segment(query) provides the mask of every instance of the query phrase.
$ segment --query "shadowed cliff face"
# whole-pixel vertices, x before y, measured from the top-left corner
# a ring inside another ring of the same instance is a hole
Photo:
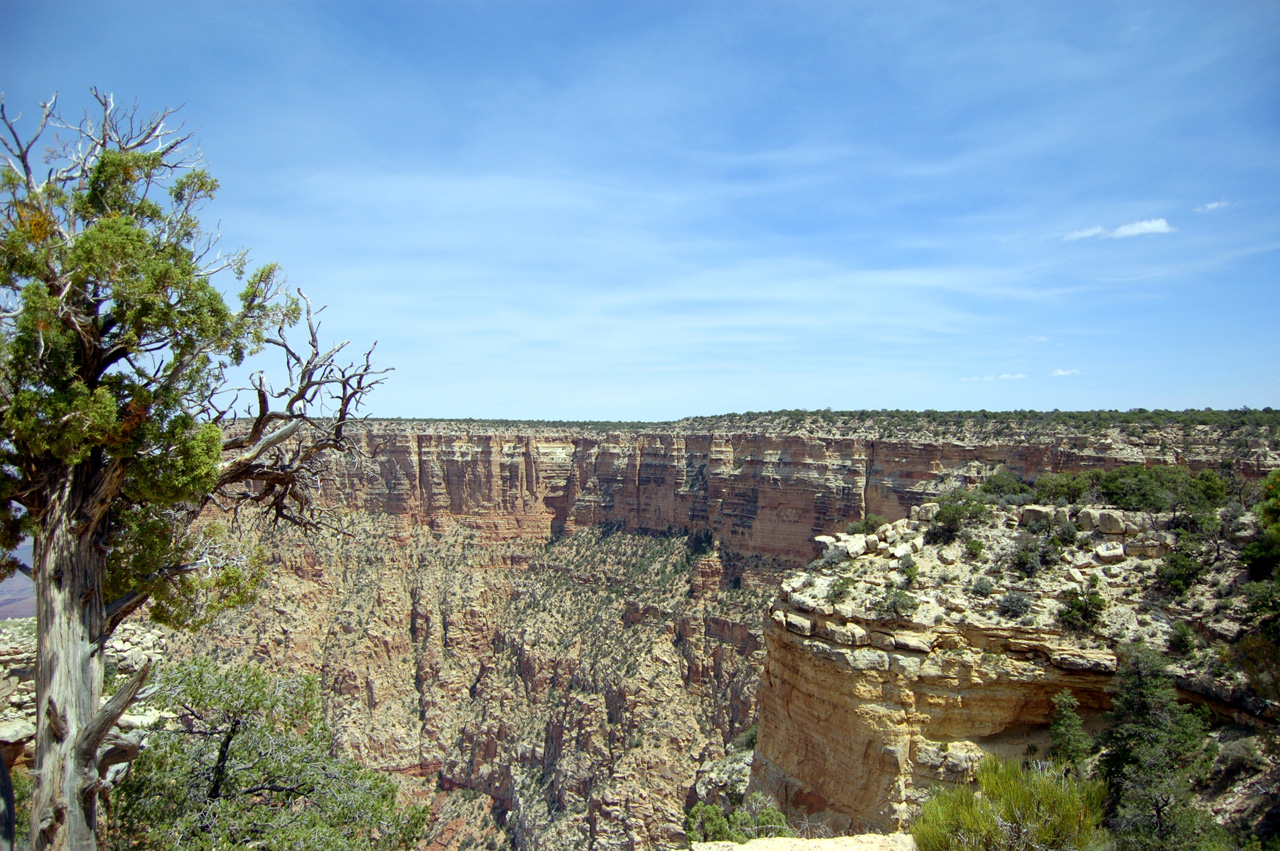
[[[173,641],[176,648],[228,658],[256,657],[270,665],[316,673],[325,689],[327,712],[346,749],[369,765],[421,778],[447,795],[485,794],[506,830],[503,840],[521,848],[676,848],[700,767],[725,755],[727,743],[757,718],[769,600],[787,573],[817,555],[813,537],[839,530],[868,512],[901,518],[943,484],[980,480],[1001,465],[1023,476],[1166,459],[1157,442],[1059,436],[1028,445],[1009,435],[989,444],[767,434],[578,433],[558,429],[482,430],[440,423],[374,422],[365,426],[364,441],[377,452],[363,466],[339,462],[328,473],[325,496],[347,537],[281,535],[265,542],[278,565],[258,604],[223,617],[207,634]],[[1207,441],[1184,459],[1199,466],[1218,466]],[[707,530],[716,544],[706,551],[684,533]],[[457,847],[474,833],[456,830],[437,847]]]

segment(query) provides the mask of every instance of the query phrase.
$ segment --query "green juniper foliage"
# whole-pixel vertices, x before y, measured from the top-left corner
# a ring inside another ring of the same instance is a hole
[[[1079,703],[1069,690],[1063,690],[1053,697],[1053,712],[1049,730],[1050,746],[1048,751],[1050,758],[1058,762],[1077,768],[1086,760],[1092,751],[1093,743],[1086,731],[1078,713]]]
[[[1159,652],[1141,645],[1130,645],[1118,676],[1120,680],[1107,721],[1109,725],[1098,737],[1104,749],[1097,768],[1110,787],[1110,823],[1120,849],[1139,851],[1173,848],[1214,849],[1227,847],[1224,831],[1207,815],[1191,805],[1192,765],[1205,743],[1205,724],[1197,713],[1177,703],[1173,681]]]
[[[1106,603],[1102,596],[1095,592],[1082,593],[1072,588],[1064,597],[1064,605],[1057,610],[1056,619],[1063,628],[1076,633],[1087,633],[1097,622],[1102,612],[1106,607]]]
[[[727,841],[744,843],[757,838],[795,836],[788,826],[784,815],[760,792],[754,792],[742,802],[741,806],[733,807],[727,817],[719,805],[711,803],[697,803],[686,813],[686,831],[692,841]]]
[[[318,683],[311,677],[275,679],[254,665],[220,671],[214,663],[203,659],[163,673],[154,701],[177,713],[176,721],[153,730],[147,747],[115,794],[106,848],[118,851],[147,851],[177,848],[207,851],[253,847],[269,851],[325,851],[336,848],[388,849],[415,848],[429,814],[424,807],[398,805],[396,786],[390,779],[335,753],[334,737],[322,718]]]
[[[196,628],[220,609],[252,597],[266,569],[262,556],[219,530],[193,522],[215,494],[223,506],[245,506],[274,520],[316,524],[311,500],[326,451],[355,451],[342,428],[379,380],[370,360],[343,367],[333,361],[342,345],[324,352],[308,307],[308,344],[290,346],[283,330],[304,317],[302,300],[286,295],[278,268],[270,263],[251,272],[244,251],[221,256],[196,215],[217,190],[217,182],[184,152],[188,138],[169,125],[172,109],[145,116],[94,90],[95,110],[77,126],[62,122],[51,100],[35,120],[20,124],[0,100],[0,463],[0,552],[8,554],[25,534],[32,539],[31,573],[37,600],[36,718],[61,721],[38,726],[35,753],[37,783],[32,808],[36,847],[94,848],[97,795],[82,793],[99,782],[93,755],[148,675],[145,667],[111,704],[102,703],[102,655],[84,650],[101,645],[121,621],[149,601],[151,618],[179,628]],[[272,389],[260,375],[250,379],[254,413],[233,427],[227,372],[267,346],[283,355],[289,375]],[[65,132],[48,147],[40,139],[50,125]],[[8,557],[0,565],[0,578],[18,566]],[[225,299],[215,277],[239,292]]]
[[[959,538],[963,530],[987,515],[988,508],[974,495],[961,489],[949,494],[939,500],[940,504],[933,521],[923,536],[927,544],[948,544]]]
[[[882,526],[889,522],[885,517],[875,514],[868,514],[862,519],[849,524],[846,530],[848,534],[873,534]]]

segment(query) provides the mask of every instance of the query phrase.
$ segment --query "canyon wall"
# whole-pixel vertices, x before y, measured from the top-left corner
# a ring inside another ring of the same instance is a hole
[[[760,687],[762,675],[782,684],[784,668],[817,656],[790,645],[795,633],[766,624],[769,600],[788,573],[818,555],[814,537],[838,531],[868,512],[901,518],[939,488],[980,481],[1001,466],[1029,479],[1043,472],[1169,461],[1218,468],[1224,449],[1219,434],[1129,438],[1115,432],[953,439],[914,435],[725,432],[650,428],[609,432],[568,428],[373,421],[359,435],[372,456],[358,465],[338,458],[325,475],[325,497],[344,536],[279,534],[264,541],[276,565],[257,605],[222,615],[208,632],[169,639],[173,650],[315,673],[323,685],[327,712],[344,749],[372,766],[397,773],[446,796],[483,795],[506,832],[455,824],[439,849],[498,839],[520,849],[676,848],[684,841],[683,814],[712,770],[770,700],[775,713],[806,704]],[[760,741],[779,778],[801,788],[777,752],[777,737]],[[1042,715],[1048,684],[1010,711]],[[1244,459],[1252,472],[1280,461],[1265,445]],[[876,805],[849,823],[888,824],[895,814]],[[825,701],[845,688],[834,679],[811,687]],[[794,723],[802,728],[839,715],[833,706]],[[879,752],[862,754],[870,767],[898,758]],[[777,660],[765,669],[765,640]]]
[[[963,440],[923,435],[910,439],[812,434],[638,430],[601,433],[533,427],[473,427],[452,423],[371,420],[362,437],[373,458],[362,466],[339,464],[331,472],[326,495],[331,504],[397,517],[440,531],[460,524],[494,540],[544,540],[598,524],[618,524],[631,531],[656,532],[709,529],[728,553],[796,563],[813,558],[813,539],[872,512],[895,520],[937,492],[940,486],[979,482],[1001,467],[1027,480],[1048,472],[1108,469],[1128,464],[1174,463],[1217,470],[1229,451],[1220,432],[1200,427],[1129,436],[1113,429],[1088,435],[1062,431],[1033,434],[1009,432]],[[1240,471],[1256,476],[1280,465],[1280,453],[1257,441],[1235,451]]]

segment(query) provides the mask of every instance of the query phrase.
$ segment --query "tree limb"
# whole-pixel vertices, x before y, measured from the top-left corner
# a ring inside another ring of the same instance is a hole
[[[76,739],[75,750],[77,763],[82,767],[95,764],[98,750],[103,741],[122,715],[134,701],[148,678],[152,667],[152,663],[149,658],[140,670],[103,705],[91,720],[80,732]]]

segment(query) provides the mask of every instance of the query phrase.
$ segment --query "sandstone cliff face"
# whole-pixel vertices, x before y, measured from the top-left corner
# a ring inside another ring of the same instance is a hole
[[[464,527],[443,533],[353,513],[346,518],[352,538],[341,540],[281,538],[271,542],[281,562],[260,605],[222,619],[211,633],[171,640],[183,651],[229,659],[253,657],[275,667],[314,671],[328,693],[328,712],[344,748],[371,766],[427,779],[446,793],[480,792],[490,797],[512,843],[524,849],[674,847],[683,841],[683,811],[702,762],[723,756],[727,741],[753,720],[763,652],[760,620],[767,598],[760,590],[728,588],[718,550],[690,553],[685,540],[586,528],[551,545],[520,540],[493,542]]]
[[[1106,469],[1133,463],[1183,463],[1217,469],[1226,451],[1219,433],[1203,428],[1132,437],[1113,430],[1087,436],[1066,432],[1026,435],[1012,431],[967,441],[770,433],[626,431],[602,434],[535,428],[474,429],[451,423],[374,421],[365,426],[364,443],[377,454],[366,466],[339,464],[331,471],[327,496],[333,505],[396,517],[440,531],[460,525],[494,540],[542,540],[598,524],[616,523],[631,531],[660,532],[709,528],[729,556],[731,574],[743,573],[732,561],[738,555],[803,564],[814,556],[813,539],[872,512],[896,520],[935,493],[940,485],[980,481],[1001,466],[1026,479],[1048,472]],[[1241,469],[1252,475],[1280,466],[1280,454],[1263,445],[1243,450]]]
[[[1087,709],[1109,707],[1106,690],[1117,661],[1112,653],[1064,646],[1057,636],[1033,629],[926,628],[924,624],[895,624],[807,618],[778,607],[784,626],[771,621],[766,628],[767,662],[761,693],[761,737],[753,769],[753,786],[828,824],[835,832],[899,829],[934,782],[968,782],[985,752],[1021,759],[1031,745],[1044,752],[1052,696],[1069,688]],[[860,625],[853,646],[828,637]],[[803,637],[800,633],[814,628],[824,637]]]
[[[826,539],[834,560],[787,578],[765,624],[766,664],[760,695],[760,725],[750,789],[768,794],[794,814],[823,823],[835,832],[901,829],[934,785],[971,782],[978,763],[988,752],[1015,760],[1046,754],[1053,696],[1070,690],[1090,724],[1110,705],[1111,680],[1126,642],[1138,640],[1164,648],[1176,619],[1207,636],[1235,639],[1245,603],[1230,590],[1244,579],[1237,563],[1223,563],[1212,578],[1215,592],[1202,590],[1181,601],[1152,594],[1154,535],[1161,518],[1090,508],[1070,513],[1092,532],[1067,549],[1061,561],[1028,578],[998,567],[1015,545],[1017,528],[1067,510],[1031,506],[1008,513],[998,511],[974,534],[990,557],[966,558],[958,545],[939,547],[923,544],[924,522],[903,520],[883,528],[870,548],[860,535]],[[1232,720],[1275,721],[1276,708],[1251,697],[1237,674],[1208,675],[1185,659],[1171,656],[1185,696]],[[1098,593],[1107,605],[1096,628],[1080,633],[1065,632],[1054,619],[1062,601],[1073,592]],[[1006,610],[1005,595],[1026,594],[1026,609]],[[908,584],[899,560],[909,554],[918,573]]]

